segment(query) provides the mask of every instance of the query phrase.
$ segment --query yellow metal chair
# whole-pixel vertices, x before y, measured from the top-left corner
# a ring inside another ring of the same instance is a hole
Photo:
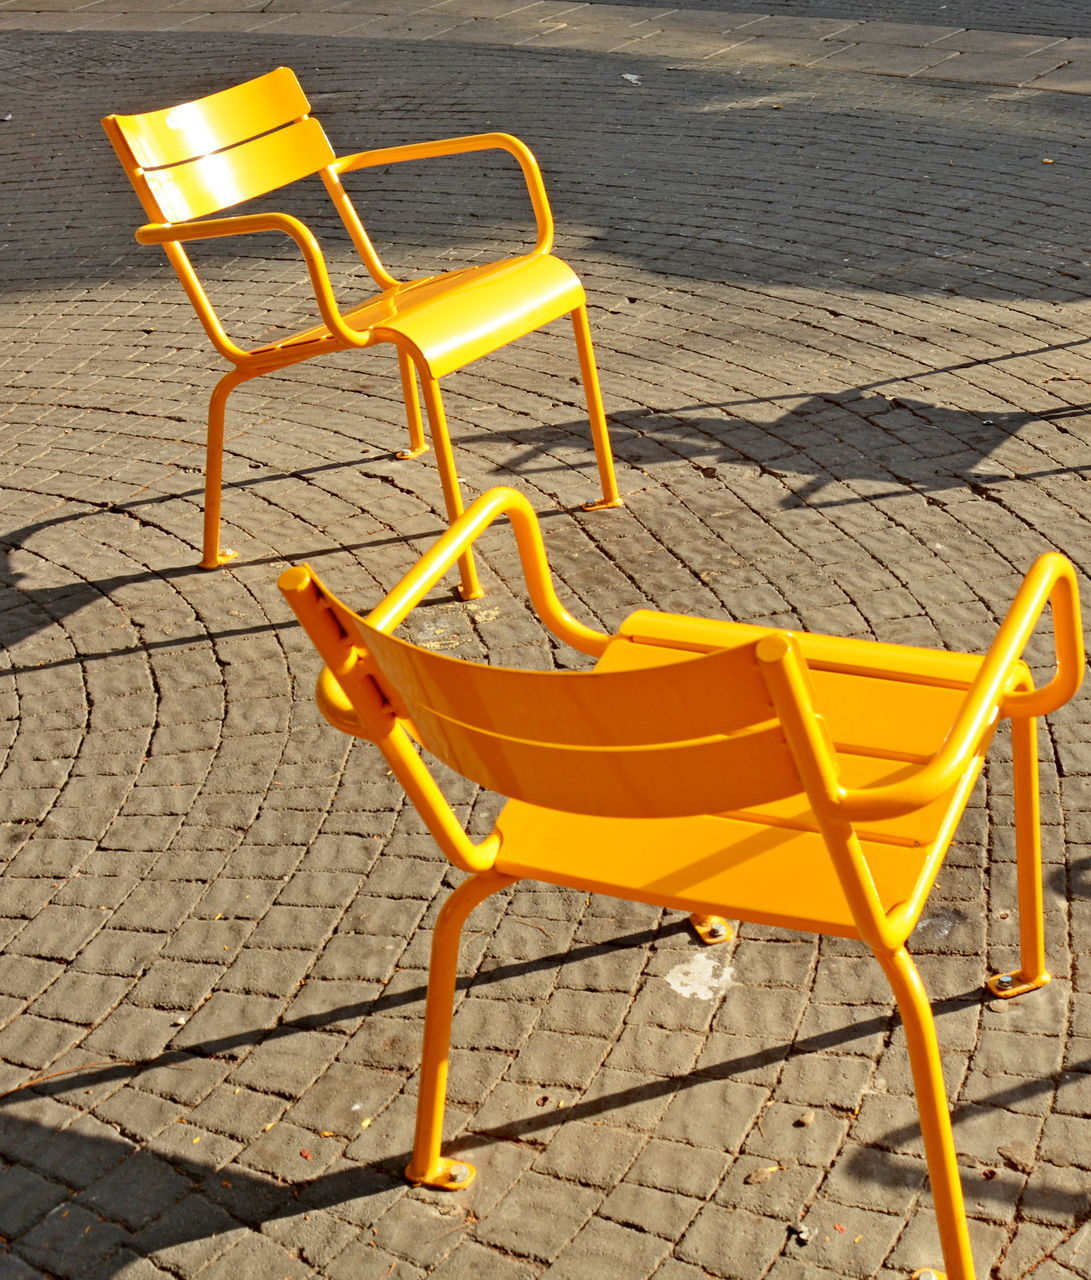
[[[351,613],[306,566],[285,570],[279,585],[325,661],[316,692],[320,707],[335,727],[377,743],[450,862],[469,874],[439,912],[433,940],[416,1137],[407,1177],[416,1183],[455,1190],[473,1179],[472,1166],[440,1155],[459,933],[470,910],[490,894],[523,877],[693,912],[710,941],[725,935],[722,917],[863,940],[888,977],[905,1027],[948,1280],[972,1280],[974,1272],[931,1006],[905,944],[920,915],[999,722],[1011,719],[1021,945],[1019,969],[987,981],[994,996],[1011,997],[1049,982],[1044,958],[1035,717],[1060,707],[1079,688],[1084,660],[1076,582],[1071,564],[1061,555],[1044,554],[1031,569],[986,656],[935,651],[643,611],[632,614],[611,637],[571,618],[555,594],[536,518],[524,497],[509,488],[484,493],[367,618]],[[540,672],[493,668],[425,650],[392,635],[396,626],[501,513],[511,520],[533,607],[558,638],[598,659],[593,672]],[[451,769],[510,798],[487,838],[471,843],[414,747],[414,739]],[[1057,671],[1038,689],[1021,655],[1047,602],[1052,610]]]
[[[138,115],[109,115],[102,123],[150,221],[135,233],[140,244],[162,244],[215,348],[233,365],[212,391],[209,411],[202,567],[214,568],[234,554],[220,549],[219,530],[225,405],[230,392],[242,382],[330,352],[392,342],[397,348],[411,447],[398,456],[412,458],[427,450],[414,371],[422,387],[449,520],[463,510],[438,379],[567,313],[572,319],[603,495],[593,506],[620,506],[581,282],[572,270],[552,253],[553,220],[538,166],[530,150],[514,136],[492,133],[379,149],[337,159],[292,70],[283,68],[194,102]],[[533,250],[515,257],[401,283],[385,269],[341,181],[356,170],[490,149],[506,151],[520,164],[536,219],[537,237]],[[251,349],[240,348],[227,334],[183,247],[189,241],[275,231],[293,238],[302,253],[322,323],[297,334]],[[343,312],[336,302],[318,240],[300,220],[285,213],[253,213],[230,217],[205,217],[312,175],[319,175],[379,293]],[[481,594],[469,551],[462,560],[462,592],[467,598]]]

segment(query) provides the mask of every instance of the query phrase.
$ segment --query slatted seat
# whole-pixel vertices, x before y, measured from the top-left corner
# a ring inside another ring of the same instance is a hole
[[[789,795],[722,814],[655,819],[601,818],[509,800],[496,821],[501,843],[494,870],[518,878],[538,879],[702,914],[721,915],[824,934],[860,937],[852,911],[824,845],[819,820],[802,785]],[[984,659],[920,650],[923,659],[949,659],[950,686],[939,686],[810,666],[815,707],[825,719],[837,751],[841,781],[851,789],[891,786],[909,777],[943,746],[943,739]],[[916,898],[914,924],[983,763],[983,749],[954,785],[918,810],[856,825],[856,833],[883,909],[888,913]],[[594,667],[599,673],[677,664],[685,651],[635,639],[650,621],[669,628],[670,616],[638,614],[624,622]],[[721,622],[716,631],[723,649],[744,641],[762,629]],[[774,910],[770,905],[770,882],[780,886]],[[810,636],[798,636],[800,650],[806,657]],[[832,638],[820,637],[829,651]],[[848,641],[850,654],[859,642]]]
[[[344,312],[344,321],[355,329],[370,332],[376,342],[406,342],[420,352],[437,379],[464,366],[480,356],[481,333],[467,324],[467,299],[472,298],[474,309],[489,317],[505,315],[511,339],[522,336],[581,305],[584,297],[579,279],[565,263],[550,255],[526,255],[401,285]],[[253,350],[254,357],[266,356],[280,368],[284,353],[321,342],[325,352],[345,349],[341,337],[322,324]],[[305,356],[308,360],[320,352],[312,349]]]
[[[1020,930],[1020,967],[987,980],[990,992],[1005,999],[1048,983],[1044,951],[1035,718],[1064,704],[1082,680],[1084,655],[1075,572],[1064,557],[1047,553],[1031,567],[988,653],[982,657],[647,612],[632,614],[612,636],[582,625],[564,609],[553,590],[537,520],[525,499],[510,489],[482,495],[366,619],[351,612],[304,566],[285,571],[279,585],[325,661],[318,685],[318,704],[335,727],[377,743],[447,858],[469,875],[441,908],[434,932],[415,1141],[407,1178],[430,1187],[457,1189],[473,1180],[472,1166],[441,1154],[451,1018],[461,929],[470,911],[487,896],[523,878],[686,910],[707,943],[728,937],[725,917],[859,940],[868,945],[890,982],[905,1029],[948,1280],[973,1280],[974,1271],[933,1016],[906,942],[922,911],[999,723],[1011,722]],[[591,672],[539,672],[494,668],[426,650],[391,633],[493,520],[503,513],[511,519],[534,611],[559,639],[597,658]],[[491,834],[473,844],[440,791],[413,742],[466,778],[509,797]],[[1057,671],[1038,689],[1021,655],[1047,604],[1051,606]]]

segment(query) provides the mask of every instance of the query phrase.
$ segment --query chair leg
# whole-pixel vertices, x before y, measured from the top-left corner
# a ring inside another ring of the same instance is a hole
[[[457,1190],[470,1184],[476,1174],[473,1166],[463,1161],[455,1161],[441,1156],[450,1037],[461,931],[468,915],[484,898],[514,882],[511,877],[485,872],[463,882],[449,897],[440,911],[433,933],[426,1008],[422,1061],[413,1154],[404,1176],[411,1182],[445,1190]]]
[[[732,939],[733,933],[725,917],[717,915],[706,915],[694,912],[689,918],[690,925],[703,943],[707,945],[716,945]]]
[[[398,357],[403,397],[406,412],[409,435],[409,448],[398,452],[396,456],[400,459],[414,459],[428,450],[428,444],[425,437],[414,368],[412,361],[408,354],[399,348]]]
[[[617,486],[612,448],[607,427],[587,313],[586,305],[581,305],[571,313],[597,463],[603,494],[602,498],[583,504],[587,510],[604,509],[623,505]]]
[[[891,953],[875,952],[886,974],[894,993],[905,1031],[941,1245],[946,1272],[934,1271],[936,1280],[974,1280],[974,1269],[950,1117],[931,1005],[913,961],[903,946]],[[930,1274],[927,1269],[917,1274],[923,1277]]]
[[[986,985],[991,993],[1000,998],[1009,998],[1045,986],[1052,979],[1045,963],[1040,811],[1036,720],[1025,717],[1011,721],[1020,937],[1020,969],[988,978]]]
[[[438,380],[428,370],[420,368],[420,375],[444,497],[448,519],[452,524],[463,512],[464,508]],[[468,550],[458,560],[461,575],[460,594],[466,600],[479,598],[484,595],[477,573],[472,551]]]
[[[247,378],[236,369],[222,376],[213,390],[210,400],[206,452],[203,539],[203,552],[200,567],[206,569],[216,568],[236,557],[237,551],[219,548],[223,453],[226,403],[231,391]]]

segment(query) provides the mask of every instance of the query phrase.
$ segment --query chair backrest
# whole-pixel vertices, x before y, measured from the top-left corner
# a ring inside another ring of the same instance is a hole
[[[685,655],[672,665],[622,672],[540,672],[488,666],[433,652],[373,628],[315,581],[349,642],[363,652],[367,671],[404,727],[433,755],[464,776],[507,797],[565,811],[609,817],[655,818],[727,811],[761,804],[801,792],[802,785],[755,656],[757,639],[710,655]]]
[[[336,158],[320,124],[309,116],[310,106],[292,69],[282,67],[255,79],[189,103],[136,115],[109,115],[102,123],[150,219],[174,222],[205,216],[321,171]]]

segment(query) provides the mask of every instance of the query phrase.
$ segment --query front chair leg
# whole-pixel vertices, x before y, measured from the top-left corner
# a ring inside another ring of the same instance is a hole
[[[449,523],[454,523],[464,510],[445,413],[438,381],[428,370],[422,367],[419,371],[446,508]],[[461,575],[460,594],[466,600],[481,598],[484,594],[477,573],[473,553],[468,549],[458,560]]]
[[[964,1202],[931,1004],[912,959],[903,946],[891,953],[875,952],[892,987],[905,1031],[944,1263],[946,1272],[927,1269],[914,1273],[923,1279],[932,1275],[937,1280],[974,1280],[975,1274],[964,1207]]]
[[[603,494],[602,498],[584,504],[586,510],[606,509],[623,505],[617,486],[612,449],[602,399],[586,307],[584,303],[571,313],[597,463]]]
[[[1020,969],[988,978],[986,985],[991,993],[1000,998],[1009,998],[1045,986],[1052,979],[1045,962],[1040,809],[1036,720],[1025,717],[1011,720],[1020,942]]]
[[[223,453],[226,403],[231,391],[248,377],[235,368],[220,378],[211,394],[208,420],[205,475],[205,493],[203,535],[203,554],[199,566],[204,569],[216,568],[235,558],[238,553],[230,549],[220,550],[220,530]]]
[[[398,358],[403,397],[406,413],[409,437],[409,448],[398,452],[396,456],[402,460],[416,458],[428,450],[428,444],[425,437],[414,368],[412,361],[408,354],[399,347]]]
[[[513,883],[514,878],[485,871],[462,883],[449,897],[439,913],[433,934],[426,1005],[423,1050],[413,1154],[405,1175],[410,1182],[444,1190],[457,1190],[468,1185],[475,1178],[475,1168],[467,1162],[448,1159],[441,1155],[450,1037],[461,931],[470,912],[489,895]]]

